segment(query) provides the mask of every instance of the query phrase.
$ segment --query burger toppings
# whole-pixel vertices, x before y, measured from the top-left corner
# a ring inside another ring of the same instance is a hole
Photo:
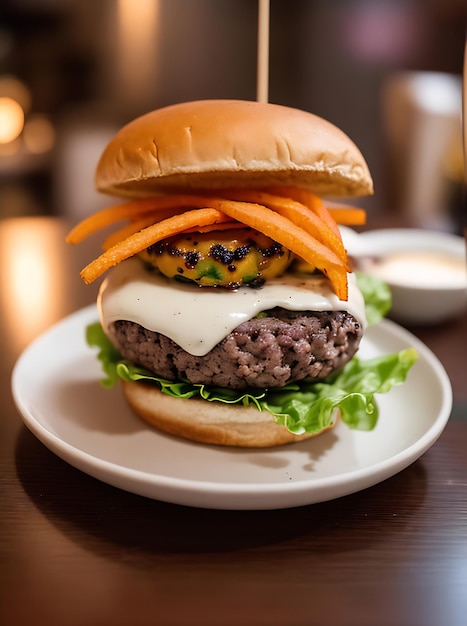
[[[105,252],[84,268],[81,274],[86,283],[92,282],[110,268],[130,257],[140,253],[157,243],[175,235],[209,226],[215,228],[219,224],[235,221],[263,234],[315,267],[328,277],[336,294],[343,302],[348,299],[347,261],[336,223],[319,198],[310,193],[306,195],[308,206],[285,196],[249,191],[234,194],[239,196],[264,200],[269,205],[200,195],[169,195],[135,201],[107,209],[88,218],[72,230],[67,239],[68,243],[77,243],[94,232],[124,218],[129,219],[130,223],[109,237],[104,243]],[[348,223],[354,217],[361,220],[361,211],[349,209]]]
[[[238,229],[208,233],[189,233],[182,236],[170,238],[152,245],[140,254],[141,258],[165,276],[202,286],[235,289],[243,285],[258,287],[270,278],[282,275],[290,264],[293,257],[289,251],[269,238],[251,229]]]
[[[330,287],[329,282],[319,273],[307,274],[295,274],[289,271],[279,277],[268,279],[261,288],[257,289],[244,285],[233,291],[215,288],[200,288],[193,284],[174,281],[163,276],[157,271],[148,271],[139,258],[132,258],[118,265],[108,276],[101,286],[98,302],[103,326],[106,330],[114,321],[125,320],[134,322],[151,331],[158,332],[170,338],[186,351],[194,355],[206,355],[241,323],[278,307],[292,311],[348,311],[363,329],[367,326],[364,301],[353,274],[349,279],[349,299],[345,303],[339,300]],[[310,361],[314,358],[310,352]]]

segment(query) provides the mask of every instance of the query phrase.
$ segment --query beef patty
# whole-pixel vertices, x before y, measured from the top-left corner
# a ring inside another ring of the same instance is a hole
[[[123,358],[149,370],[159,376],[171,380],[186,380],[197,383],[239,389],[281,387],[288,383],[302,380],[307,377],[320,380],[349,361],[357,350],[362,336],[362,328],[358,321],[346,311],[309,312],[296,312],[276,308],[267,312],[267,316],[261,316],[242,323],[205,356],[194,356],[181,349],[174,341],[159,333],[150,331],[135,323],[127,321],[118,321],[111,325],[110,330]]]

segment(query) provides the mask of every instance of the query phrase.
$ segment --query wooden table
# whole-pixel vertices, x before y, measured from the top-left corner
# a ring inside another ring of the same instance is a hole
[[[44,447],[23,425],[10,394],[10,372],[20,352],[35,337],[54,322],[94,300],[97,288],[82,285],[77,272],[92,255],[92,245],[69,249],[62,241],[68,226],[55,218],[25,218],[0,222],[2,360],[0,442],[0,624],[7,626],[42,624],[66,626],[107,625],[251,625],[460,626],[467,623],[467,380],[466,371],[467,321],[465,317],[438,328],[411,329],[437,354],[451,378],[454,391],[454,412],[442,436],[424,456],[401,473],[372,488],[338,500],[292,509],[269,511],[222,511],[186,508],[136,496],[100,482],[66,464]]]

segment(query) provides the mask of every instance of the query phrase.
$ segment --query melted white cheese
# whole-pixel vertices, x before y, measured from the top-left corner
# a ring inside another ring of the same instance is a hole
[[[263,287],[256,289],[243,287],[235,291],[230,291],[219,288],[205,288],[174,282],[154,272],[148,272],[139,260],[132,258],[118,265],[103,283],[99,292],[98,303],[103,328],[107,329],[112,322],[123,320],[135,322],[149,330],[161,333],[170,338],[186,351],[197,356],[205,355],[237,326],[264,311],[277,306],[294,311],[313,311],[348,310],[365,328],[366,324],[363,298],[355,283],[353,275],[349,275],[349,302],[343,302],[333,293],[325,279],[314,276],[297,276],[290,274],[268,281]]]

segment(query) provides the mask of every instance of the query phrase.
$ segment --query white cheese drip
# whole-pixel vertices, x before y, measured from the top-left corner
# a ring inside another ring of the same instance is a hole
[[[231,291],[220,288],[206,288],[174,282],[154,272],[148,272],[138,259],[133,258],[119,264],[102,284],[98,297],[98,302],[102,325],[105,330],[116,320],[126,320],[137,323],[149,330],[158,332],[170,338],[186,351],[197,356],[205,355],[240,324],[254,317],[259,313],[277,306],[294,311],[313,311],[348,310],[365,328],[366,324],[363,298],[355,283],[354,275],[349,275],[349,302],[340,301],[330,288],[326,279],[318,276],[295,275],[288,273],[281,277],[267,281],[263,287],[257,289],[246,287]]]

